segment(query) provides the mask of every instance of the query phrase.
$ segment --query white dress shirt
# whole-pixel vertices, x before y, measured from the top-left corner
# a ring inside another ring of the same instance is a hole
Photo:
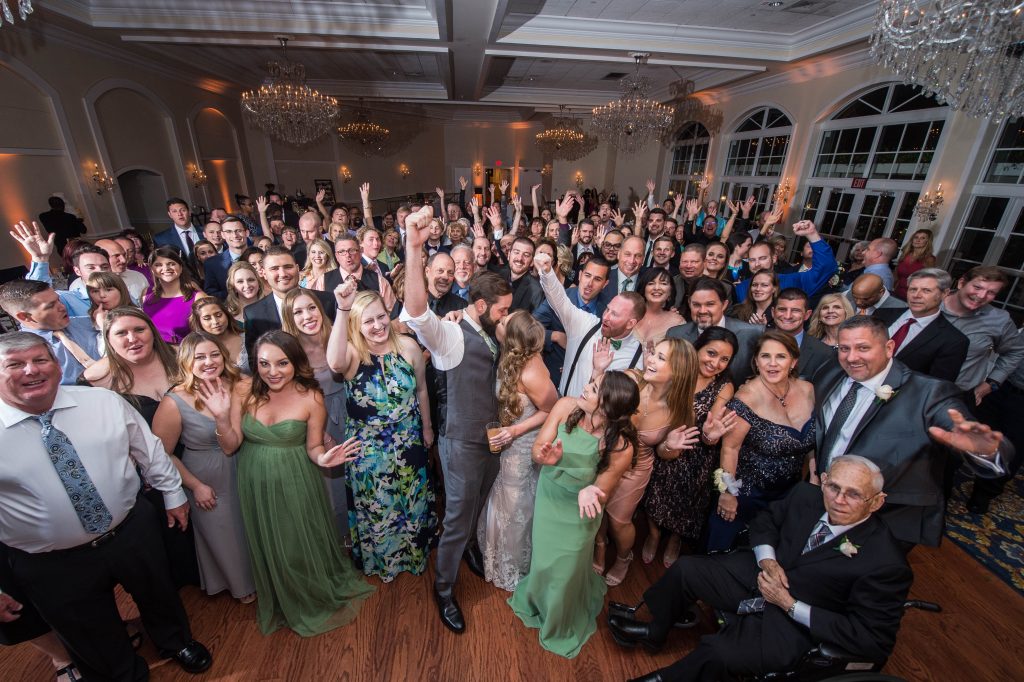
[[[884,382],[892,366],[891,358],[883,370],[878,374],[860,383],[864,387],[858,393],[854,407],[848,417],[831,453],[818,453],[818,457],[826,457],[821,469],[827,469],[832,457],[845,454],[852,438],[855,429],[876,397],[876,391]],[[823,414],[826,431],[839,405],[855,381],[847,376],[824,404]]]
[[[916,318],[916,323],[911,325],[903,342],[901,343],[900,348],[904,348],[912,342],[914,338],[918,335],[941,314],[941,310],[936,310],[936,312],[930,315]],[[889,336],[891,339],[894,335],[914,314],[908,309],[889,327]]]
[[[106,389],[80,386],[60,386],[53,405],[53,426],[66,433],[112,517],[112,528],[121,523],[135,505],[140,483],[135,464],[139,465],[147,482],[162,492],[167,509],[178,507],[187,502],[179,474],[159,438],[154,435],[141,415],[119,395]],[[0,401],[0,424],[3,446],[0,456],[0,542],[31,553],[71,548],[91,541],[97,536],[85,530],[53,465],[42,442],[41,425],[32,415]]]
[[[201,239],[196,229],[192,227],[182,229],[175,224],[174,228],[176,231],[181,243],[186,256],[192,256],[192,251],[189,247],[186,237],[186,233],[191,236],[193,245]]]
[[[398,320],[408,324],[419,340],[431,352],[431,362],[437,370],[449,370],[458,366],[462,361],[465,350],[465,337],[459,324],[440,318],[428,308],[423,314],[413,317],[404,306]],[[463,318],[477,333],[484,333],[481,326],[467,314]]]
[[[565,330],[566,336],[566,347],[565,360],[559,389],[562,396],[579,397],[592,376],[593,347],[601,340],[600,332],[594,334],[580,354],[575,370],[568,384],[570,370],[580,344],[587,332],[602,320],[599,317],[575,306],[568,297],[563,286],[558,280],[552,269],[545,274],[540,275],[539,280],[549,305],[558,317]],[[614,351],[609,370],[620,370],[629,368],[631,361],[640,345],[639,339],[631,333],[623,339],[621,347]],[[635,367],[643,369],[643,353]]]
[[[135,305],[141,305],[143,296],[150,284],[141,273],[131,270],[126,269],[120,275]],[[74,292],[86,300],[90,300],[86,283],[84,278],[80,277],[74,280],[69,287],[69,291]]]

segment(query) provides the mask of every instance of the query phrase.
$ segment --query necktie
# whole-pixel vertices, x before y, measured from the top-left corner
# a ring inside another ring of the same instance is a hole
[[[92,357],[63,330],[53,331],[53,335],[58,338],[67,351],[85,368],[90,367],[95,361]]]
[[[626,277],[622,282],[619,293],[627,292],[632,290],[633,277]]]
[[[622,339],[609,339],[611,347],[616,351],[620,349],[622,345],[623,341]]]
[[[801,553],[806,553],[817,548],[826,542],[831,535],[831,531],[828,525],[823,521],[819,521],[815,529],[809,537]]]
[[[858,316],[859,315],[864,316],[870,315],[868,309],[863,307],[859,307],[857,311]]]
[[[648,240],[646,255],[645,253],[644,264],[646,267],[650,267],[653,255],[653,242]]]
[[[191,256],[193,252],[194,248],[194,243],[191,232],[190,228],[182,233],[186,243],[188,251],[186,255]]]
[[[818,464],[821,470],[826,470],[831,457],[832,451],[841,434],[844,425],[855,406],[858,392],[864,386],[857,382],[853,382],[850,388],[839,404],[826,430],[820,455],[826,459]]]
[[[482,330],[477,329],[477,332],[485,342],[493,357],[496,359],[498,354],[498,350],[495,344],[491,338]]]
[[[105,533],[111,526],[113,518],[66,434],[52,425],[54,410],[32,417],[42,425],[41,433],[42,441],[48,455],[85,530],[90,533],[97,534]]]
[[[914,317],[910,317],[895,333],[892,338],[894,345],[894,354],[898,351],[908,335],[909,332],[912,325],[916,323],[916,319]]]

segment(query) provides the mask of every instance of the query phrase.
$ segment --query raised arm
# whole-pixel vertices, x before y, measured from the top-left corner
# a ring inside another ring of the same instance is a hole
[[[531,187],[532,211],[532,218],[540,218],[541,210],[539,198],[539,191],[542,185],[540,184],[536,184]]]
[[[319,189],[315,196],[315,202],[320,213],[323,217],[325,221],[329,224],[330,220],[330,216],[323,202],[326,196],[326,189]]]
[[[256,204],[260,219],[261,228],[264,235],[274,241],[274,236],[271,230],[267,216],[268,201],[263,195],[258,195],[256,198]]]
[[[365,225],[373,226],[373,215],[370,197],[370,182],[364,182],[360,187],[360,195]]]
[[[326,360],[332,371],[342,375],[349,380],[353,378],[358,367],[358,363],[353,350],[348,341],[348,319],[357,290],[357,282],[351,277],[349,280],[338,285],[334,290],[334,294],[336,301],[336,316],[327,345],[326,354]]]

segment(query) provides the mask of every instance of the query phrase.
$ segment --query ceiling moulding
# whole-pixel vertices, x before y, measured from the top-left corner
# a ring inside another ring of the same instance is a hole
[[[638,39],[643,40],[644,48],[652,53],[712,55],[773,61],[790,61],[812,55],[825,49],[835,49],[843,44],[867,38],[870,34],[876,9],[874,5],[865,5],[838,16],[827,19],[815,26],[790,34],[732,29],[721,27],[678,26],[662,24],[574,18],[567,23],[565,17],[541,16],[525,18],[523,25],[496,40],[500,45],[528,45],[561,46],[580,43],[581,39],[600,40],[602,49],[628,50],[635,48]]]
[[[527,50],[498,47],[493,47],[485,49],[485,55],[492,57],[514,57],[571,61],[610,63],[619,63],[633,66],[633,59],[626,54],[616,51],[612,54],[564,52],[540,49]],[[756,64],[710,61],[703,59],[693,59],[657,57],[651,57],[645,63],[650,66],[673,66],[683,68],[705,68],[719,70],[738,70],[760,72],[766,71],[766,67]]]
[[[706,103],[720,103],[734,98],[793,83],[806,82],[820,77],[824,74],[832,75],[853,69],[876,66],[867,48],[863,48],[839,55],[813,58],[802,64],[796,64],[784,71],[766,76],[756,77],[748,81],[730,86],[726,86],[710,90],[706,89],[700,93]]]
[[[69,16],[97,28],[207,30],[214,29],[261,32],[273,24],[275,32],[309,34],[338,33],[345,35],[439,39],[437,19],[424,7],[349,4],[327,1],[284,2],[280,0],[269,2],[211,2],[207,0],[176,0],[172,3],[157,5],[148,0],[105,2],[101,0],[68,0],[61,3],[47,3],[47,9]]]
[[[210,46],[212,41],[218,46],[263,47],[278,47],[278,40],[263,33],[250,37],[234,38],[226,37],[216,33],[199,35],[193,33],[177,35],[152,33],[154,34],[121,34],[120,39],[125,42],[134,43],[167,44],[190,44]],[[302,37],[289,39],[289,44],[293,49],[318,49],[363,50],[418,53],[447,54],[449,50],[448,46],[423,43],[405,43],[363,42],[326,38]]]
[[[37,22],[23,29],[41,36],[74,47],[103,58],[133,65],[169,79],[221,96],[229,92],[239,89],[234,82],[212,84],[209,73],[194,71],[190,73],[179,68],[174,68],[158,60],[151,60],[132,52],[88,37],[80,33],[68,30],[53,23]]]
[[[616,96],[617,91],[573,90],[569,90],[558,88],[548,88],[513,86],[501,86],[484,96],[479,101],[485,103],[537,106],[544,104],[564,104],[568,106],[585,107],[590,108],[606,103],[611,96]]]
[[[418,100],[447,100],[447,91],[441,82],[432,83],[416,82],[411,83],[395,82],[360,81],[320,79],[309,79],[307,83],[322,93],[347,100],[356,97],[417,101]]]

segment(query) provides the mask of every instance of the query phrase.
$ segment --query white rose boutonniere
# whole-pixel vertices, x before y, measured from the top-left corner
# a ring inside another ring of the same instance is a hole
[[[885,384],[875,388],[876,401],[880,404],[886,403],[887,402],[897,395],[898,391],[894,390],[891,385]]]
[[[835,550],[838,551],[848,558],[853,558],[858,552],[859,546],[854,544],[847,536],[844,536],[843,540]]]

